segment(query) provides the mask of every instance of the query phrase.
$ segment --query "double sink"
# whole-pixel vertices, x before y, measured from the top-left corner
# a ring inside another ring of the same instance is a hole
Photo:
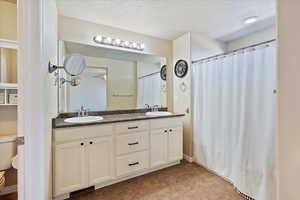
[[[63,122],[77,124],[85,123],[89,123],[96,122],[100,121],[104,119],[102,116],[85,116],[83,117],[78,117],[66,118]],[[145,116],[154,117],[165,116],[172,115],[172,113],[170,112],[160,111],[156,111],[158,112],[147,112],[146,111]]]

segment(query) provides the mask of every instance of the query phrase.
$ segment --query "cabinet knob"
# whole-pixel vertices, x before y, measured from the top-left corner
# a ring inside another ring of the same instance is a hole
[[[83,144],[85,143],[80,143],[81,146],[85,145]]]
[[[167,133],[169,131],[165,130],[164,129],[164,133]]]
[[[90,144],[93,144],[92,140],[91,142],[90,140]]]
[[[172,132],[172,129],[169,129],[169,132]]]

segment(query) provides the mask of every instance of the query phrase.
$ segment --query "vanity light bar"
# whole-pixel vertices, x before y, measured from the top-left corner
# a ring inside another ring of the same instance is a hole
[[[94,42],[101,44],[107,45],[120,47],[125,48],[137,50],[143,51],[145,48],[145,44],[141,43],[133,42],[119,39],[115,39],[110,37],[100,36],[102,35],[98,35],[93,38]]]

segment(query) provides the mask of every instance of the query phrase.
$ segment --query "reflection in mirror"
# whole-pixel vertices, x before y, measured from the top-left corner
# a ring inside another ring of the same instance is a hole
[[[0,48],[0,83],[17,83],[17,50],[15,49],[4,48]]]
[[[78,76],[85,70],[86,66],[86,62],[84,56],[81,55],[77,53],[74,53],[70,54],[66,54],[63,59],[64,59],[63,66],[59,66],[55,65],[50,62],[49,61],[48,68],[49,73],[53,73],[54,72],[58,69],[64,69],[64,71],[68,74],[72,76]],[[66,80],[63,82],[72,82]]]
[[[76,54],[72,54],[66,55],[64,63],[64,68],[65,70],[69,75],[76,76],[80,75],[85,69],[86,67],[86,62],[84,56],[74,53]]]
[[[80,76],[80,85],[76,87],[70,87],[70,84],[61,85],[59,91],[59,108],[60,112],[76,112],[82,105],[90,111],[115,110],[145,108],[145,104],[152,106],[157,105],[160,107],[166,107],[166,99],[167,95],[166,86],[166,81],[162,80],[160,75],[161,67],[166,64],[166,58],[160,56],[156,56],[143,54],[92,46],[69,42],[60,42],[60,49],[63,49],[61,60],[69,54],[79,53],[85,57],[87,68]],[[67,79],[70,77],[67,73],[61,73],[61,76]]]

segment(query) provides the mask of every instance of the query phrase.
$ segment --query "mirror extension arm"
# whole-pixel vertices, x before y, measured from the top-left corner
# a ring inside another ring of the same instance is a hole
[[[48,65],[48,69],[49,73],[52,73],[58,69],[62,69],[65,67],[61,66],[54,65],[49,61]]]

